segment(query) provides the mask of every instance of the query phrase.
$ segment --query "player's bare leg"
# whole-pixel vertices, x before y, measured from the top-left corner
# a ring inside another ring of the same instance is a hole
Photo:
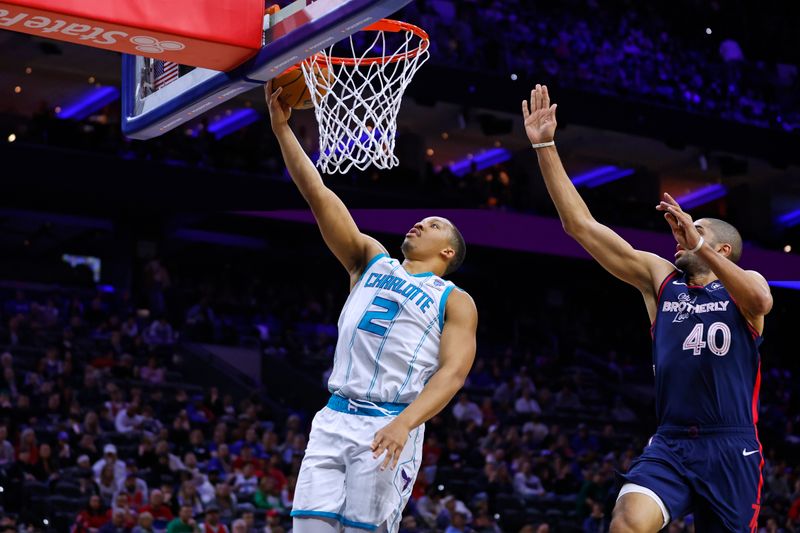
[[[612,521],[609,528],[610,533],[656,533],[664,527],[665,518],[662,510],[653,498],[647,495],[639,493],[629,493],[623,495],[617,502],[613,511]]]
[[[340,533],[342,530],[340,523],[334,519],[321,517],[317,518],[301,518],[295,517],[293,520],[293,533]]]

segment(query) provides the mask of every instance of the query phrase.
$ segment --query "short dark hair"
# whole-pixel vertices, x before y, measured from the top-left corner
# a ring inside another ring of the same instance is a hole
[[[450,245],[455,252],[448,265],[444,275],[448,275],[458,270],[463,263],[466,253],[466,244],[462,234],[452,222],[450,223],[451,231]]]
[[[709,229],[713,232],[715,241],[714,244],[719,244],[723,243],[731,245],[731,252],[729,258],[732,262],[737,263],[741,259],[743,245],[741,234],[734,226],[727,222],[716,218],[707,218],[703,220],[709,221]]]

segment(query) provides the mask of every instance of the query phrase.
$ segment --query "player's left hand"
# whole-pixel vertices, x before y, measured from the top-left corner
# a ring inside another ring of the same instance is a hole
[[[682,209],[675,199],[667,193],[664,193],[664,198],[656,207],[657,210],[664,212],[664,216],[671,228],[673,235],[680,246],[686,250],[691,250],[695,248],[699,242],[701,237],[694,225],[692,217]]]
[[[395,419],[376,433],[371,446],[374,458],[378,458],[385,452],[385,457],[381,466],[381,470],[385,470],[390,463],[392,471],[397,466],[402,451],[408,438],[410,428],[399,419]]]
[[[272,89],[272,79],[265,86],[265,94],[272,127],[275,130],[282,126],[286,125],[291,115],[292,108],[279,98],[284,88],[280,87],[274,91]]]

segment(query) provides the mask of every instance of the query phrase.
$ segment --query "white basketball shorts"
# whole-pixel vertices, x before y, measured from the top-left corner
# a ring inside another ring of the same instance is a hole
[[[349,399],[334,395],[325,407],[315,415],[308,443],[298,477],[291,515],[298,518],[311,518],[318,517],[335,519],[345,526],[373,531],[385,523],[389,533],[396,532],[399,528],[402,512],[410,496],[420,465],[424,435],[424,425],[412,430],[395,469],[388,467],[381,472],[380,467],[385,457],[373,458],[371,446],[376,432],[390,423],[406,404],[376,403]]]

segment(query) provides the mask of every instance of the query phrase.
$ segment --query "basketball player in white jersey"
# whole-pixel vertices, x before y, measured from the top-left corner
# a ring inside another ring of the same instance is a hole
[[[342,201],[326,185],[287,124],[292,109],[279,100],[281,89],[272,92],[270,83],[265,87],[271,122],[291,177],[312,210],[325,242],[349,273],[351,290],[338,322],[339,334],[329,386],[332,395],[326,407],[316,414],[297,483],[292,512],[294,533],[318,533],[361,531],[396,532],[419,469],[424,435],[424,423],[444,408],[462,386],[473,363],[476,347],[477,310],[471,297],[441,277],[459,268],[465,254],[465,242],[453,224],[442,217],[429,217],[412,225],[402,245],[404,261],[393,260],[378,241],[361,233]]]

